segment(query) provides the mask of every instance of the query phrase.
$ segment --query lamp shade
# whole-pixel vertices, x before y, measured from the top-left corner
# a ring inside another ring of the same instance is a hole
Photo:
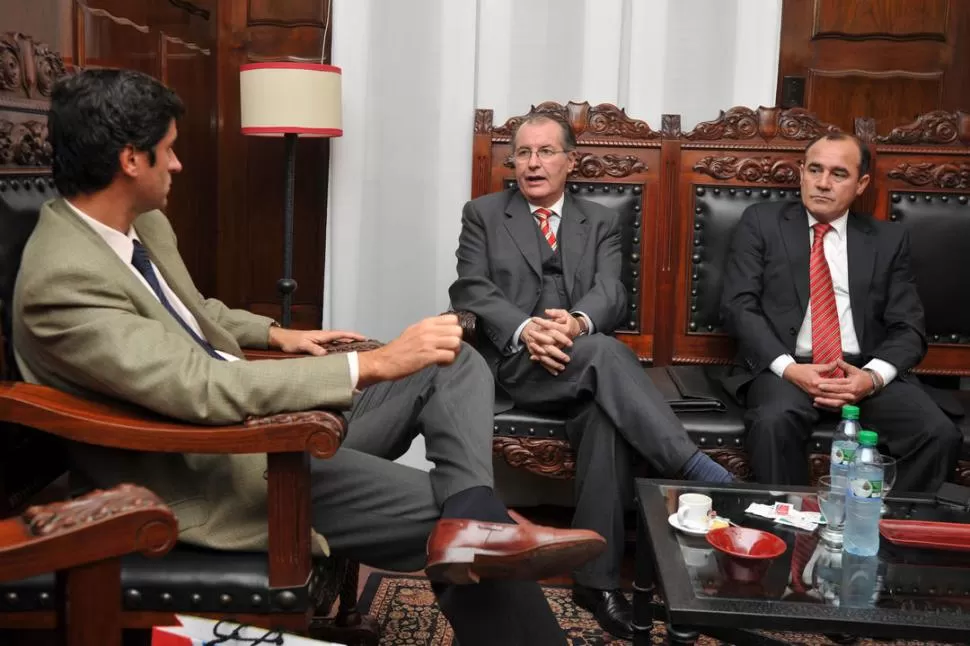
[[[241,132],[246,135],[277,136],[296,134],[302,136],[329,137],[342,136],[341,105],[341,68],[329,65],[305,63],[269,62],[242,65],[240,70]]]

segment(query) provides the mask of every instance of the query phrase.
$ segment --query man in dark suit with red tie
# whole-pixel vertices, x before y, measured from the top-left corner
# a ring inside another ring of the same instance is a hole
[[[923,309],[910,266],[908,234],[903,227],[849,211],[851,203],[869,184],[870,151],[855,138],[844,134],[827,134],[809,144],[801,170],[801,202],[756,204],[745,211],[735,234],[725,270],[722,308],[727,328],[738,343],[737,367],[724,384],[746,402],[747,447],[757,481],[775,484],[808,484],[805,448],[813,426],[826,411],[837,411],[844,403],[860,406],[863,426],[878,431],[881,447],[899,460],[895,491],[936,491],[954,467],[962,440],[960,432],[910,372],[926,353]]]

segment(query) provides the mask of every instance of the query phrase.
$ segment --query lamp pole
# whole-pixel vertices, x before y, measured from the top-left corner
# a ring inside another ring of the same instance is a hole
[[[281,323],[284,328],[289,328],[291,323],[291,311],[293,294],[297,288],[297,282],[292,278],[293,264],[293,228],[295,193],[295,173],[297,133],[286,133],[284,137],[286,158],[284,184],[285,195],[284,210],[284,231],[283,276],[277,282],[277,289],[282,298],[282,306]]]

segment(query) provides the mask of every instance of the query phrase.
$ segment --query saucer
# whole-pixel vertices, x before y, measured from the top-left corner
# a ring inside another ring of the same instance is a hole
[[[672,513],[668,518],[668,523],[676,529],[692,536],[705,536],[711,529],[697,529],[688,527],[680,524],[676,513]]]

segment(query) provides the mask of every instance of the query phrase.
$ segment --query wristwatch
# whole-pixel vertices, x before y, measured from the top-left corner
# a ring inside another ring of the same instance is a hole
[[[589,330],[585,317],[578,313],[573,313],[572,316],[577,319],[579,325],[580,331],[577,336],[584,336],[588,334]]]
[[[869,394],[869,396],[873,395],[881,389],[882,385],[882,380],[881,376],[876,371],[871,368],[863,368],[863,371],[868,374],[872,382],[873,387]]]

